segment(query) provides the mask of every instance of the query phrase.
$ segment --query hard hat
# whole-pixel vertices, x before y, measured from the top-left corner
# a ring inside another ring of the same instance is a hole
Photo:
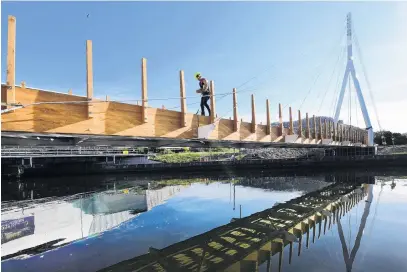
[[[198,77],[202,76],[201,75],[198,71],[196,74],[195,72],[195,78],[198,79]]]

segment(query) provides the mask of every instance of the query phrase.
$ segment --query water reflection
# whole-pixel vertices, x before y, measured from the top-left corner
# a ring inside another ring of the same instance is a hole
[[[94,271],[146,253],[150,247],[161,249],[230,222],[232,218],[240,218],[240,207],[242,207],[242,217],[267,209],[275,205],[331,185],[333,180],[325,176],[317,178],[297,177],[240,178],[218,181],[197,179],[189,180],[155,181],[149,180],[136,183],[129,180],[120,184],[108,183],[108,190],[52,198],[48,201],[34,199],[2,204],[2,257],[15,257],[2,262],[2,268],[6,271]],[[349,206],[345,216],[334,218],[328,222],[330,231],[320,237],[322,243],[317,243],[308,250],[302,250],[302,258],[286,258],[280,267],[285,271],[301,271],[308,267],[307,271],[313,271],[313,267],[317,264],[335,271],[335,263],[340,271],[351,271],[353,263],[357,270],[364,261],[359,262],[355,252],[364,252],[363,244],[378,240],[371,237],[361,239],[365,228],[372,229],[372,219],[368,216],[371,204],[376,202],[373,218],[377,217],[378,203],[387,203],[382,199],[390,199],[396,201],[395,195],[399,195],[398,203],[406,204],[407,189],[407,180],[387,178],[382,188],[381,178],[377,178],[379,184],[367,186],[373,191],[370,202],[359,201],[353,208]],[[279,254],[270,257],[269,268],[278,269]],[[367,212],[348,222],[346,216],[354,216],[357,210],[366,210],[362,205],[368,206]],[[283,247],[283,254],[289,254],[299,244]],[[399,259],[392,267],[407,268],[404,259]],[[257,262],[259,271],[267,271],[267,262],[263,264]],[[30,217],[34,217],[34,227],[27,227]],[[352,242],[355,246],[349,246],[349,231],[353,236]],[[32,249],[45,243],[53,244],[37,249]],[[399,212],[407,212],[406,207],[398,207]],[[338,261],[339,251],[341,255],[343,269]],[[356,227],[356,221],[361,226],[363,217],[365,221],[363,227]],[[407,223],[399,218],[398,227]],[[12,224],[8,221],[5,225],[3,220],[19,220]],[[375,228],[384,228],[378,221]],[[327,252],[331,252],[334,257],[330,258]],[[20,229],[26,224],[25,232]],[[380,187],[381,192],[373,194]],[[258,252],[258,258],[265,252]],[[355,237],[360,244],[356,246]],[[321,234],[320,223],[318,238]],[[365,254],[363,260],[370,256]],[[3,244],[3,234],[6,239]],[[401,243],[407,240],[403,237]],[[377,255],[377,250],[371,250]]]

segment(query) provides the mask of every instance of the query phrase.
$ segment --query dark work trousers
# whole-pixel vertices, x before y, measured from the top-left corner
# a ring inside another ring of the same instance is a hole
[[[201,99],[201,104],[200,102],[201,110],[201,115],[205,116],[205,107],[207,108],[209,115],[209,117],[211,113],[210,108],[208,104],[208,102],[210,98],[209,96],[202,96]]]

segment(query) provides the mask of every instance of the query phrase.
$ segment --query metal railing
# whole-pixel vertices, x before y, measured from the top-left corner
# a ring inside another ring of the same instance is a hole
[[[1,149],[1,157],[4,158],[36,157],[58,157],[69,156],[67,157],[76,156],[130,156],[145,155],[137,149],[133,148],[119,147],[77,147],[73,146],[49,147],[37,147],[39,146],[31,147],[4,147],[4,145]]]

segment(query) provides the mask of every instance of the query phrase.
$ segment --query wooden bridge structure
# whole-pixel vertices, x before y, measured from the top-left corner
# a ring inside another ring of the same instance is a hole
[[[336,222],[362,200],[367,193],[367,184],[345,183],[336,183],[326,187],[291,200],[285,203],[278,204],[271,208],[240,219],[232,219],[230,223],[186,240],[161,249],[150,248],[149,253],[117,264],[101,270],[101,272],[116,271],[189,271],[258,271],[258,266],[267,262],[267,271],[271,271],[271,256],[279,254],[278,263],[278,270],[281,272],[284,248],[289,245],[289,264],[292,260],[294,244],[298,242],[298,257],[301,253],[303,236],[306,236],[305,246],[309,249],[311,230],[312,232],[312,243],[319,239],[323,228],[323,234]]]
[[[75,134],[101,136],[135,136],[149,138],[191,139],[202,138],[214,140],[274,143],[284,143],[338,145],[365,145],[367,141],[367,134],[364,129],[332,122],[322,118],[305,114],[305,124],[303,128],[302,112],[298,111],[298,126],[294,128],[293,110],[290,106],[288,111],[289,121],[289,127],[285,128],[283,124],[283,106],[278,103],[278,123],[274,126],[271,121],[270,100],[263,101],[267,113],[266,124],[256,124],[256,106],[254,93],[251,96],[251,108],[252,118],[251,122],[245,122],[239,118],[238,109],[238,90],[231,88],[233,118],[225,119],[217,117],[215,83],[210,81],[211,97],[211,116],[200,116],[187,112],[186,91],[183,71],[179,71],[180,90],[179,95],[180,111],[149,107],[147,76],[147,59],[141,58],[141,96],[140,103],[134,104],[112,101],[107,97],[100,99],[93,90],[92,40],[86,40],[86,96],[73,95],[71,89],[65,93],[44,90],[28,87],[24,81],[18,86],[15,81],[16,57],[16,20],[15,16],[8,16],[7,82],[1,86],[2,115],[1,121],[2,132],[17,132],[51,134]]]

